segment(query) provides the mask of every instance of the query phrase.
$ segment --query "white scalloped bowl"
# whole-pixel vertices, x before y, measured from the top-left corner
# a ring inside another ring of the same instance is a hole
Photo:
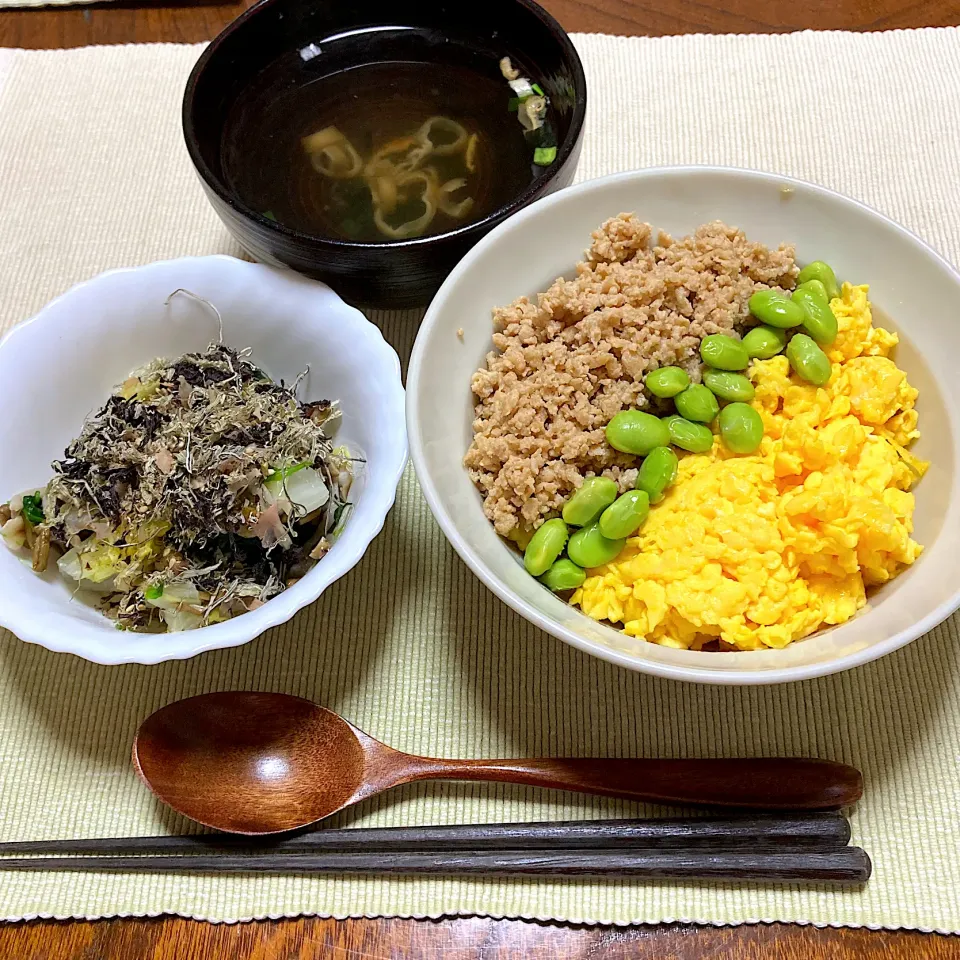
[[[465,256],[442,286],[426,314],[412,354],[407,381],[407,415],[412,457],[424,496],[448,539],[477,576],[499,597],[534,624],[584,652],[634,670],[682,680],[723,684],[759,684],[805,679],[848,669],[891,652],[930,630],[960,606],[960,577],[955,563],[960,545],[960,374],[960,275],[922,241],[876,211],[821,187],[777,175],[728,168],[684,167],[641,170],[584,183],[532,204],[495,229]],[[926,548],[916,563],[874,594],[858,617],[780,650],[720,653],[672,649],[646,642],[592,620],[548,592],[524,570],[520,557],[495,534],[461,460],[472,438],[473,404],[469,381],[491,347],[491,307],[544,290],[558,275],[570,276],[593,231],[605,219],[627,210],[679,237],[716,218],[743,228],[749,237],[769,245],[792,241],[802,262],[824,258],[843,279],[869,284],[878,322],[901,335],[896,358],[918,390],[921,437],[914,452],[932,462],[930,470],[916,488],[915,536]]]
[[[103,664],[151,663],[188,658],[204,651],[241,645],[292,617],[356,564],[383,526],[407,458],[403,391],[398,356],[376,327],[327,287],[294,274],[224,256],[180,259],[106,272],[67,291],[0,340],[0,498],[43,484],[51,474],[50,464],[78,433],[84,420],[134,368],[158,356],[174,357],[204,348],[218,337],[217,321],[205,306],[182,296],[164,303],[173,290],[184,287],[215,304],[223,317],[223,341],[234,348],[252,347],[252,359],[275,379],[291,382],[309,365],[303,389],[308,395],[341,400],[344,418],[336,438],[367,459],[351,494],[356,507],[331,551],[296,584],[256,610],[228,621],[190,631],[150,635],[121,632],[96,609],[75,598],[53,567],[41,578],[13,553],[0,545],[0,623],[21,639]]]

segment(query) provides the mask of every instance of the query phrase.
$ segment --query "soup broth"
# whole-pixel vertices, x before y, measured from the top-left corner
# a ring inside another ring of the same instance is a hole
[[[223,160],[228,183],[247,206],[298,231],[352,241],[387,242],[446,232],[479,220],[518,195],[547,168],[534,164],[534,147],[510,108],[512,92],[503,77],[449,64],[406,61],[368,64],[309,81],[271,67],[235,105],[225,126]]]

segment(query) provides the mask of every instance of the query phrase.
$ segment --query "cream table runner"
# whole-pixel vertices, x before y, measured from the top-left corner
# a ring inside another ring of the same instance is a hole
[[[0,874],[0,917],[93,917],[173,913],[222,921],[298,914],[436,916],[463,914],[622,923],[686,920],[720,925],[771,920],[960,931],[960,621],[953,620],[894,656],[844,675],[778,688],[728,689],[690,686],[633,674],[584,656],[534,629],[487,592],[447,546],[408,471],[386,527],[359,567],[295,620],[244,647],[153,667],[101,667],[0,636],[0,837],[10,839],[148,834],[189,828],[154,802],[131,771],[127,752],[138,721],[165,702],[203,691],[242,688],[286,691],[319,700],[400,749],[451,756],[816,754],[857,764],[866,773],[867,795],[854,816],[855,839],[875,858],[875,877],[862,889],[509,880],[344,879]],[[707,162],[757,167],[811,179],[864,200],[917,231],[957,264],[960,256],[960,31],[943,29],[866,35],[813,33],[773,37],[691,37],[650,40],[577,35],[592,93],[580,178],[656,164]],[[140,46],[53,52],[0,51],[0,330],[26,317],[68,286],[106,268],[186,254],[237,252],[207,204],[188,161],[178,125],[181,90],[200,47]],[[339,820],[365,826],[656,814],[653,808],[510,787],[419,784],[366,803]],[[415,334],[417,315],[385,312],[374,316],[405,358]]]

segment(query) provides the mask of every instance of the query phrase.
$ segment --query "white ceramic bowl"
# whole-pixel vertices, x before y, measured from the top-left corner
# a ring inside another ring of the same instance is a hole
[[[960,473],[958,469],[960,390],[960,275],[919,239],[875,211],[828,190],[780,176],[727,168],[691,167],[642,170],[585,183],[533,204],[494,230],[461,261],[432,302],[416,340],[408,375],[407,421],[413,461],[427,501],[450,542],[479,578],[512,608],[543,629],[583,651],[632,669],[676,679],[727,684],[753,684],[798,680],[840,671],[887,654],[931,629],[960,605],[956,559],[960,549]],[[778,651],[715,653],[675,650],[638,640],[593,621],[549,593],[523,570],[519,557],[500,540],[482,513],[481,500],[460,462],[473,435],[470,378],[490,348],[491,308],[545,289],[557,276],[571,274],[593,231],[606,218],[627,210],[678,237],[715,218],[743,228],[750,238],[771,245],[793,241],[801,263],[820,258],[831,263],[841,278],[870,285],[879,321],[902,335],[897,359],[919,391],[921,437],[915,451],[933,464],[917,488],[916,537],[926,548],[920,560],[877,593],[857,618]]]
[[[85,416],[102,405],[112,388],[138,366],[158,356],[173,357],[202,349],[218,338],[217,322],[206,307],[181,295],[164,304],[171,292],[183,287],[214,303],[223,317],[223,342],[236,348],[252,347],[252,359],[274,378],[291,382],[309,365],[303,390],[314,398],[340,399],[344,418],[336,439],[364,455],[367,461],[350,496],[356,506],[335,546],[303,579],[253,612],[197,630],[155,635],[120,633],[99,611],[75,599],[53,567],[41,579],[10,551],[0,545],[0,624],[24,640],[104,664],[157,662],[191,657],[203,651],[239,645],[288,620],[354,566],[380,530],[393,503],[407,454],[399,360],[378,329],[326,286],[283,271],[222,256],[174,260],[107,272],[68,290],[29,321],[13,329],[0,344],[0,493],[3,499],[32,486],[42,486],[51,475],[50,464],[79,432]]]

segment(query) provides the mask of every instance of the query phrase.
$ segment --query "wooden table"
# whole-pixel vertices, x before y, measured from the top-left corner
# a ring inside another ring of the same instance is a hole
[[[532,960],[602,956],[655,960],[720,957],[743,958],[774,956],[788,960],[852,960],[856,958],[960,960],[960,938],[905,932],[878,932],[777,925],[719,929],[672,925],[650,927],[604,928],[475,919],[437,921],[305,919],[218,926],[173,918],[87,922],[37,922],[0,926],[0,956],[28,960],[131,960],[147,956],[156,960],[193,960],[228,957],[232,960],[286,960],[404,958],[447,958],[460,960],[526,957]],[[637,35],[696,33],[786,32],[803,29],[872,30],[960,24],[960,0],[541,0],[568,30]],[[149,42],[196,42],[209,39],[252,2],[181,6],[121,1],[113,4],[0,12],[0,46],[55,48],[99,44]]]

